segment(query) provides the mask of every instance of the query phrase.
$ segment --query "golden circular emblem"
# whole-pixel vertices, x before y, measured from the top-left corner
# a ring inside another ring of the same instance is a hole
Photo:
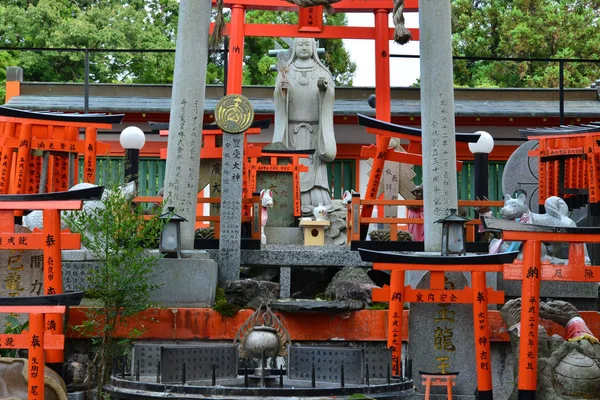
[[[236,94],[224,96],[218,103],[215,108],[215,120],[217,124],[224,132],[233,133],[240,133],[246,131],[251,125],[254,119],[254,111],[251,102],[244,96]]]

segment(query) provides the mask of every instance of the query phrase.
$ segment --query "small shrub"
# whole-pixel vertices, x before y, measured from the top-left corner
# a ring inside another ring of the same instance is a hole
[[[151,307],[150,295],[158,286],[148,282],[156,262],[162,256],[158,253],[150,253],[145,249],[154,247],[166,220],[157,218],[161,208],[157,208],[153,217],[149,220],[145,220],[143,207],[132,206],[129,200],[115,187],[111,194],[102,199],[103,207],[85,211],[69,213],[66,217],[67,225],[75,232],[81,233],[81,242],[98,262],[98,267],[91,270],[87,278],[86,296],[98,299],[102,307],[90,307],[86,309],[86,319],[82,325],[75,327],[80,333],[96,338],[93,342],[99,348],[92,363],[97,367],[99,390],[108,382],[113,358],[122,356],[126,350],[129,342],[115,339],[115,333],[120,327],[127,326],[137,314]],[[136,337],[142,333],[137,327],[128,331],[128,337]]]

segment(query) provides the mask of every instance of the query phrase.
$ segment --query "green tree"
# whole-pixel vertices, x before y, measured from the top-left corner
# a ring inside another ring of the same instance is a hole
[[[173,49],[178,7],[178,0],[139,0],[133,1],[101,0],[30,0],[7,0],[0,5],[0,35],[2,46],[11,47],[68,48]],[[171,81],[173,74],[173,54],[166,53],[92,53],[90,57],[90,72],[92,81],[103,82],[129,82],[162,83]],[[69,82],[83,80],[84,68],[84,52],[55,52],[11,51],[10,55],[24,70],[24,78],[29,81]]]
[[[119,49],[174,49],[179,7],[177,0],[5,0],[0,5],[0,46],[9,47]],[[135,83],[172,83],[174,64],[174,53],[91,52],[90,57],[90,81],[109,83],[116,82]],[[63,82],[82,82],[84,78],[84,52],[48,51],[0,51],[0,69],[4,75],[5,66],[18,65],[24,69],[24,79],[28,81]],[[275,38],[247,38],[246,39],[244,84],[267,85],[274,83],[275,74],[268,69],[276,60],[266,55],[268,50],[274,47]],[[344,49],[342,40],[321,40],[327,52],[324,62],[330,67],[338,85],[351,85],[356,66],[350,59],[348,52]],[[250,10],[247,14],[247,21],[258,23],[297,23],[297,13]],[[224,79],[224,60],[221,52],[211,54],[207,72],[207,82],[215,84],[222,83]],[[326,24],[343,25],[347,22],[344,13],[327,17]],[[4,87],[3,81],[5,77],[0,75],[0,86]],[[277,39],[280,44],[286,45],[281,39]]]
[[[600,45],[600,34],[598,23],[600,2],[596,0],[452,0],[453,50],[455,56],[490,57],[548,58],[570,58],[599,59]],[[559,63],[535,62],[471,61],[458,60],[454,64],[455,85],[471,87],[559,87]],[[600,64],[565,62],[564,77],[565,87],[586,87],[600,77]]]
[[[75,232],[81,233],[81,242],[98,263],[97,268],[91,269],[87,277],[86,297],[96,299],[100,303],[98,307],[86,307],[86,318],[83,324],[74,328],[94,339],[99,348],[92,363],[97,367],[98,386],[100,390],[109,380],[112,360],[116,357],[122,356],[127,350],[128,341],[116,339],[116,333],[118,329],[130,326],[133,321],[139,320],[139,313],[151,307],[150,295],[158,286],[149,282],[156,262],[160,257],[160,253],[149,253],[147,249],[157,247],[157,239],[165,221],[155,215],[146,222],[144,211],[140,205],[132,207],[130,199],[114,186],[110,192],[103,195],[101,207],[68,213],[66,219],[67,225]],[[141,324],[135,324],[136,327],[128,332],[130,338],[142,333]],[[157,213],[162,208],[156,208]]]

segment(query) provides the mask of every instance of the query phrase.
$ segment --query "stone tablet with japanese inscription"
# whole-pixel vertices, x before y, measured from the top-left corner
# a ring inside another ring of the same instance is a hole
[[[418,391],[425,392],[418,371],[437,373],[459,372],[453,394],[458,395],[473,395],[477,387],[477,379],[475,367],[475,353],[472,304],[457,304],[448,299],[448,303],[411,303],[410,308],[408,354],[413,363],[413,378]],[[467,285],[467,281],[463,273],[446,273],[446,289],[462,289]],[[417,289],[429,289],[429,273],[426,273],[418,284]],[[445,388],[437,387],[432,387],[432,394],[439,393],[445,393]]]
[[[243,169],[243,152],[244,134],[231,134],[223,131],[223,159],[221,189],[221,201],[220,214],[221,218],[219,246],[219,283],[224,284],[227,280],[239,280],[241,251],[241,224]]]
[[[43,287],[43,250],[39,249],[25,250],[15,250],[5,249],[11,245],[7,244],[0,252],[0,296],[5,297],[26,297],[44,294]],[[19,233],[30,233],[29,229],[19,226],[15,226],[15,240],[19,239]],[[4,318],[7,314],[0,313],[0,320]],[[24,315],[22,319],[26,321],[28,316]]]
[[[295,221],[294,214],[293,181],[292,173],[258,171],[257,176],[257,191],[264,189],[270,189],[273,194],[274,207],[268,209],[268,219],[266,225],[268,227],[289,227],[293,225]]]

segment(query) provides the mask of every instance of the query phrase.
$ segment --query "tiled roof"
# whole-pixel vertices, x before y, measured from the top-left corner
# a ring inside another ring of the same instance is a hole
[[[559,103],[552,101],[479,101],[455,100],[455,111],[457,116],[490,117],[554,117],[559,115]],[[168,113],[170,109],[170,98],[124,97],[89,97],[89,112],[129,113],[134,112],[157,113]],[[56,96],[22,95],[10,99],[6,106],[20,109],[35,110],[48,110],[68,112],[83,112],[83,96]],[[600,101],[566,101],[565,106],[565,117],[600,117]],[[335,101],[334,111],[335,115],[355,115],[359,113],[370,115],[374,115],[374,110],[367,104],[366,100],[339,100]],[[420,102],[416,100],[391,100],[392,115],[407,116],[420,116]],[[256,114],[274,114],[274,107],[272,99],[251,99]],[[213,111],[218,99],[211,99],[205,100],[205,112],[209,113]]]

